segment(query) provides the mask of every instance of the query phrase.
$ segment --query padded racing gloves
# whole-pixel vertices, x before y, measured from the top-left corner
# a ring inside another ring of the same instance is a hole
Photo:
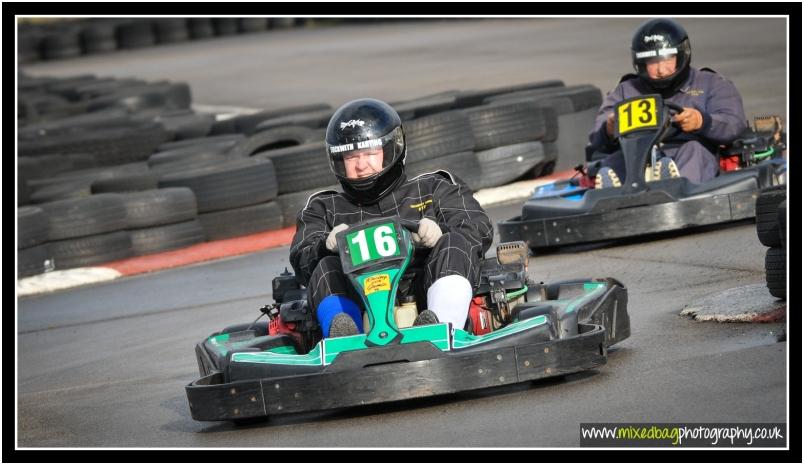
[[[326,248],[332,252],[336,252],[337,248],[336,235],[340,232],[347,229],[348,227],[347,225],[342,223],[334,227],[331,231],[327,237],[325,244]]]
[[[432,248],[442,235],[441,227],[434,221],[428,218],[422,218],[419,223],[418,233],[412,233],[411,236],[414,242],[424,245],[425,247]]]

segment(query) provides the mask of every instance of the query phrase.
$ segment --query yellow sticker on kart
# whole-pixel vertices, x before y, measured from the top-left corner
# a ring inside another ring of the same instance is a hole
[[[367,296],[375,292],[382,291],[391,291],[391,285],[390,276],[387,274],[380,274],[382,275],[371,276],[367,278],[364,283],[364,294]]]
[[[646,97],[624,102],[618,106],[618,124],[619,134],[622,135],[638,129],[653,128],[658,126],[657,107],[657,103],[655,97]]]

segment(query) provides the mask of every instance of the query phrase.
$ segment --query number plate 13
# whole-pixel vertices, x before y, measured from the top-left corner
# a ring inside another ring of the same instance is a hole
[[[640,97],[621,102],[617,107],[618,129],[618,135],[623,135],[636,130],[653,128],[658,127],[657,106],[657,102],[655,97]]]

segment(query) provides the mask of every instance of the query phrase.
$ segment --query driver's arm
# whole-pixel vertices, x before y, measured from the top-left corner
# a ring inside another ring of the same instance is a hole
[[[607,94],[597,114],[595,122],[589,134],[589,143],[595,150],[599,150],[605,152],[611,152],[615,150],[618,141],[607,133],[606,126],[609,114],[613,113],[615,105],[624,99],[623,83],[622,83]]]
[[[473,251],[477,252],[479,257],[482,258],[491,245],[493,238],[493,227],[486,213],[474,197],[472,191],[464,183],[453,183],[449,178],[439,177],[437,181],[433,192],[434,208],[430,212],[435,213],[437,222],[442,225],[446,225],[448,231],[463,235],[472,246]],[[425,216],[430,216],[425,211]]]
[[[721,144],[727,144],[738,138],[747,127],[743,106],[742,98],[734,85],[727,79],[717,74],[707,97],[705,109],[697,109],[702,113],[703,121],[701,128],[692,133]]]
[[[304,285],[308,285],[312,272],[322,257],[333,254],[326,247],[325,242],[331,228],[327,225],[325,209],[322,202],[317,202],[310,198],[307,206],[297,214],[296,230],[290,250],[289,261],[294,270],[297,280]]]

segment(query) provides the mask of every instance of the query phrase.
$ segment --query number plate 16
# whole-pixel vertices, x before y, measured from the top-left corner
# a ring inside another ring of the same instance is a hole
[[[621,136],[636,130],[648,129],[652,129],[659,126],[658,116],[657,99],[655,96],[644,96],[623,101],[618,104],[617,109],[617,126],[618,132],[617,136]]]
[[[384,223],[354,232],[350,233],[346,235],[346,242],[349,249],[352,265],[356,267],[375,260],[400,255],[400,248],[397,239],[397,234],[394,223]]]

